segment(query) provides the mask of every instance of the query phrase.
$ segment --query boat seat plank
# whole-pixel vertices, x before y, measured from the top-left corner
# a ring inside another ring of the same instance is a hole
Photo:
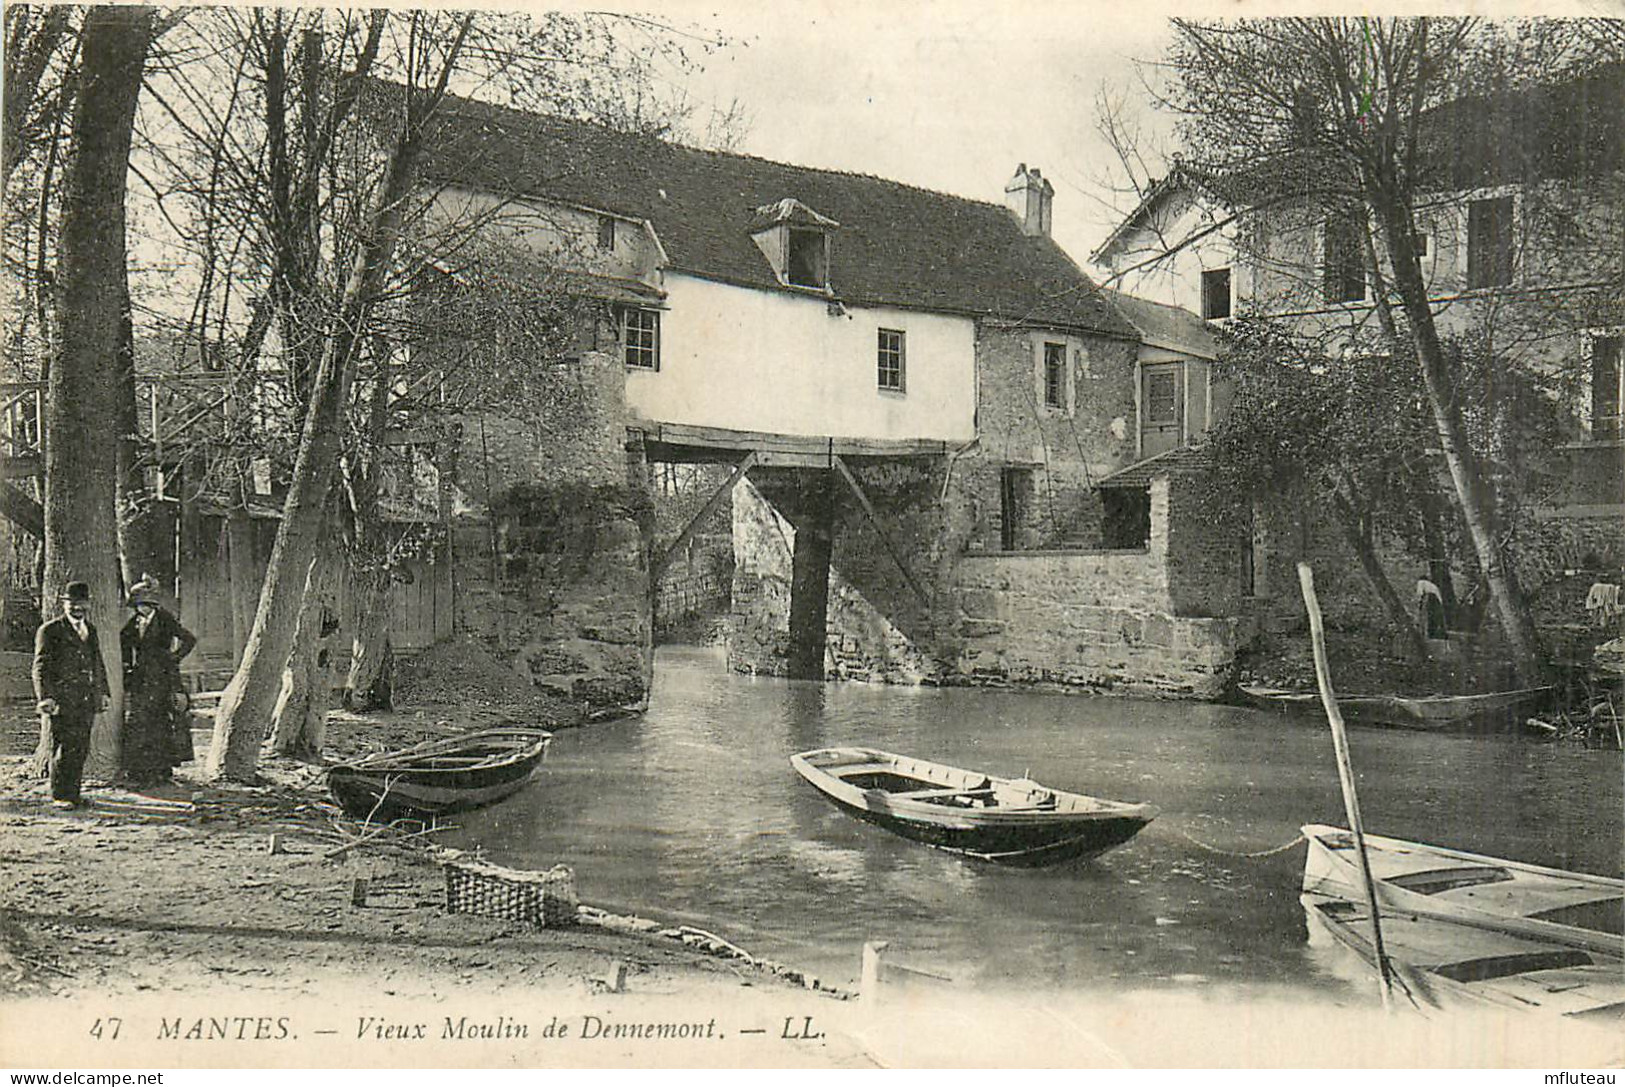
[[[957,796],[976,797],[993,795],[994,790],[992,786],[967,788],[963,787],[952,788],[944,787],[885,794],[888,799],[902,799],[915,800],[953,797]]]
[[[839,778],[866,774],[889,773],[896,773],[896,769],[891,763],[854,763],[838,764],[817,767]]]

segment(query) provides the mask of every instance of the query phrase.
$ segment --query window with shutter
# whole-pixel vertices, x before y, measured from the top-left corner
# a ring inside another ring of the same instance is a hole
[[[1475,289],[1511,284],[1513,277],[1514,229],[1514,200],[1512,196],[1471,201],[1468,208],[1467,287]]]

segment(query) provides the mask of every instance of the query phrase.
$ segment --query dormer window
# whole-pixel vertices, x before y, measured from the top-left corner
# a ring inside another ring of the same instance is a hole
[[[788,233],[788,253],[786,267],[786,279],[791,285],[823,289],[828,287],[828,255],[829,239],[827,234],[820,230],[802,229],[790,229]]]
[[[828,292],[831,287],[832,232],[840,225],[791,197],[756,208],[751,231],[752,238],[768,261],[777,279],[784,285]]]

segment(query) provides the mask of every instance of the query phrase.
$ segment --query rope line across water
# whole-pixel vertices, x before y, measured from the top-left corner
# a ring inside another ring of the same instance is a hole
[[[1215,854],[1236,858],[1251,859],[1261,859],[1271,857],[1289,851],[1308,839],[1301,833],[1284,845],[1260,851],[1234,851],[1222,849],[1199,840],[1177,826],[1171,826],[1169,828],[1188,841],[1202,849]]]

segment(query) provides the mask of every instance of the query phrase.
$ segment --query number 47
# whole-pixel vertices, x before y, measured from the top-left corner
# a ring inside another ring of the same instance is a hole
[[[122,1018],[112,1017],[104,1019],[98,1017],[89,1032],[90,1036],[99,1039],[104,1038],[104,1029],[106,1032],[105,1037],[110,1040],[118,1038],[122,1022]]]

